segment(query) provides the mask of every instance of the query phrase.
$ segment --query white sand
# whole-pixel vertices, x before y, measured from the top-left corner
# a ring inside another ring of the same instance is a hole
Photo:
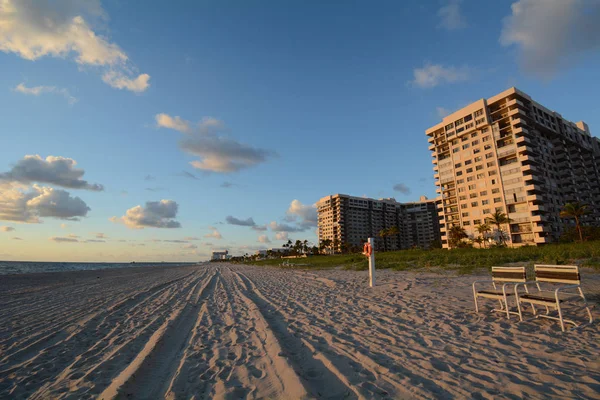
[[[215,264],[205,267],[139,268],[0,277],[0,398],[195,398],[524,398],[600,398],[600,338],[598,305],[593,310],[596,321],[563,334],[558,324],[548,320],[508,321],[502,314],[474,313],[470,284],[475,277],[379,271],[377,289],[367,288],[367,273],[340,270],[306,271]],[[599,275],[585,275],[593,294],[598,296]],[[573,310],[577,319],[586,320],[581,310]]]

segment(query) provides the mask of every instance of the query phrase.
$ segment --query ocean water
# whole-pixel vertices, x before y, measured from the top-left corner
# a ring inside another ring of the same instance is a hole
[[[193,265],[198,263],[162,263],[158,262],[150,263],[87,263],[65,262],[24,262],[0,261],[0,275],[51,272],[77,271],[82,270],[90,270],[107,269],[133,267],[164,266]]]

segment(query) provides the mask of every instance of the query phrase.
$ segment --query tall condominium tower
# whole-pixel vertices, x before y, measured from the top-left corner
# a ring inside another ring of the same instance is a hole
[[[370,237],[375,237],[375,246],[377,250],[398,250],[417,246],[427,248],[440,241],[439,220],[436,204],[436,200],[429,200],[423,196],[419,202],[405,203],[400,203],[391,198],[378,200],[369,198],[355,197],[342,194],[336,194],[321,198],[317,203],[318,217],[319,242],[329,239],[336,251],[341,251],[346,246],[361,246]],[[380,231],[387,230],[396,227],[396,232],[380,237]]]
[[[510,246],[542,244],[556,241],[572,220],[560,220],[560,211],[565,203],[580,202],[588,205],[590,212],[584,219],[584,223],[600,225],[600,140],[592,136],[585,122],[573,123],[538,103],[525,93],[515,88],[511,88],[486,100],[481,99],[445,117],[442,122],[426,131],[432,153],[437,190],[442,197],[440,216],[443,247],[448,247],[447,232],[453,225],[460,225],[470,234],[478,237],[475,227],[480,224],[494,211],[501,210],[512,220],[501,229]]]

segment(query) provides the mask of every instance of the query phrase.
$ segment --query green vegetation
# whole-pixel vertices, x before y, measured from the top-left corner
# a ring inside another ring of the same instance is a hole
[[[450,250],[439,249],[425,250],[404,250],[392,252],[376,252],[376,265],[378,269],[387,268],[398,270],[410,270],[428,268],[439,268],[449,270],[456,270],[461,273],[469,273],[477,269],[519,262],[530,264],[539,263],[558,264],[577,263],[581,265],[600,269],[600,241],[591,242],[555,244],[537,247],[530,246],[517,248],[494,247],[489,249],[469,248],[462,248]],[[342,255],[316,256],[294,259],[276,259],[248,262],[257,265],[270,265],[279,266],[285,261],[293,268],[295,264],[299,268],[330,268],[339,267],[363,270],[368,268],[367,258],[360,254],[346,254]]]

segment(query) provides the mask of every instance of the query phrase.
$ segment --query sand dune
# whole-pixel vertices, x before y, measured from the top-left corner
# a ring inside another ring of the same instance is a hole
[[[284,270],[221,264],[194,267],[146,268],[10,276],[0,277],[0,398],[141,398],[288,398],[535,398],[600,398],[600,334],[597,322],[563,334],[557,324],[544,320],[508,321],[497,314],[474,314],[469,285],[473,277],[379,271],[377,288],[368,289],[366,272]],[[600,292],[599,275],[588,275],[591,293]],[[592,312],[599,319],[597,306]]]

